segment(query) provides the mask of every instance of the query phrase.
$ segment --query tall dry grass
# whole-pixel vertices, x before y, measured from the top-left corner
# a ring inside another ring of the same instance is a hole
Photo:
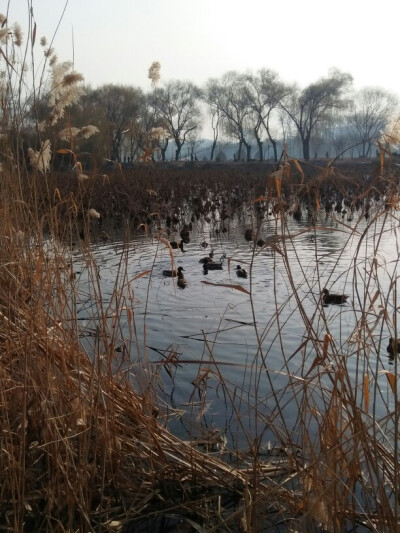
[[[111,299],[105,305],[90,241],[93,212],[101,186],[77,180],[72,188],[47,172],[49,147],[42,128],[60,126],[68,106],[80,92],[76,85],[81,78],[62,68],[48,84],[41,80],[51,97],[51,112],[45,125],[34,121],[33,134],[25,136],[29,98],[23,95],[10,57],[2,60],[7,104],[3,109],[2,171],[0,183],[1,254],[0,263],[0,428],[0,527],[6,531],[135,531],[171,527],[202,531],[398,531],[398,353],[393,357],[393,371],[385,371],[380,356],[386,332],[397,339],[397,265],[380,264],[379,243],[388,223],[397,223],[397,178],[390,164],[390,154],[382,147],[382,164],[374,183],[356,191],[364,206],[360,218],[366,215],[366,199],[379,192],[379,199],[368,210],[368,230],[347,229],[349,242],[358,239],[352,264],[344,276],[355,305],[352,335],[334,338],[331,321],[340,321],[345,310],[339,308],[333,319],[318,299],[322,289],[318,275],[298,286],[294,270],[303,267],[288,254],[297,244],[287,222],[288,213],[307,202],[316,239],[321,190],[330,186],[363,187],[338,175],[333,168],[317,169],[315,179],[307,180],[299,163],[293,160],[263,183],[264,198],[255,190],[232,205],[218,205],[229,214],[250,208],[253,217],[252,234],[257,240],[265,213],[273,205],[277,215],[275,236],[262,245],[274,251],[276,260],[275,312],[263,328],[257,324],[250,264],[248,299],[253,313],[257,351],[249,357],[245,370],[251,377],[252,390],[233,388],[214,356],[213,344],[204,338],[208,366],[202,365],[194,385],[205,399],[209,376],[216,380],[249,446],[225,450],[226,440],[217,432],[183,441],[168,431],[168,413],[174,412],[160,403],[158,389],[165,367],[172,373],[178,357],[174,349],[158,368],[150,363],[138,337],[132,303],[136,281],[127,277],[129,239],[121,256]],[[90,351],[82,343],[77,311],[79,295],[72,265],[72,247],[80,234],[80,251],[89,278],[91,314],[97,319]],[[296,353],[302,355],[300,367],[294,372],[283,340],[289,305],[301,318],[305,333]],[[165,201],[154,210],[148,186],[148,204],[137,221],[147,229],[157,212],[157,237],[170,235],[168,220],[179,208]],[[277,388],[268,364],[269,336],[274,332],[281,348],[285,390]],[[115,349],[125,341],[126,347],[136,343],[139,362],[135,387],[125,370],[130,356]],[[288,287],[287,302],[279,301],[276,288],[283,264]],[[246,426],[237,407],[237,395],[254,418],[254,434]],[[211,194],[203,181],[195,191],[201,197],[229,196],[221,184]],[[279,445],[273,449],[263,448],[264,428],[270,429]],[[286,405],[291,404],[297,415],[294,427],[285,420]],[[260,379],[270,383],[268,398],[259,399]],[[196,199],[192,207],[194,219],[205,217]],[[358,362],[355,378],[348,370],[348,357]],[[373,248],[365,256],[366,238],[373,232]],[[306,298],[315,297],[315,313],[310,315]],[[258,248],[254,245],[252,261],[257,261]],[[28,46],[36,46],[32,32]],[[121,175],[120,190],[127,178]],[[14,42],[8,53],[16,53]],[[117,198],[128,201],[128,193]]]

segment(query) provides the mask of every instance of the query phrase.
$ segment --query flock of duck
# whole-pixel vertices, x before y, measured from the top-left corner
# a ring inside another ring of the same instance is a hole
[[[204,274],[208,274],[209,271],[218,270],[222,270],[226,256],[224,253],[217,262],[214,258],[214,250],[211,249],[210,253],[199,260],[199,263],[203,265],[203,270]],[[346,303],[349,297],[348,295],[330,293],[328,289],[324,288],[321,294],[321,301],[324,306],[333,305],[342,305]],[[164,277],[177,277],[177,286],[180,288],[186,288],[187,284],[187,281],[184,276],[184,268],[181,266],[176,269],[164,269],[162,273]],[[183,252],[185,252],[184,248],[185,240],[182,238],[180,242],[174,241],[170,242],[171,249],[179,249]],[[237,277],[246,279],[248,276],[247,271],[238,264],[235,269]],[[200,243],[203,248],[207,247],[207,243]]]
[[[322,299],[322,303],[324,306],[333,305],[342,305],[346,303],[349,297],[344,294],[331,294],[328,289],[324,288],[321,295]],[[214,262],[213,255],[213,250],[209,255],[200,259],[199,262],[203,264],[204,273],[208,273],[208,270],[222,270],[224,255],[219,262]],[[184,289],[188,285],[183,273],[185,269],[181,266],[173,270],[163,270],[163,275],[166,277],[177,277],[177,287]],[[387,350],[391,357],[394,357],[395,353],[400,353],[400,339],[395,339],[391,337],[389,341],[389,345],[387,346]],[[247,271],[238,264],[235,270],[238,277],[247,278]]]
[[[214,250],[212,250],[207,256],[203,257],[198,262],[203,265],[203,273],[207,275],[209,271],[222,270],[226,254],[222,255],[219,260],[214,260]],[[164,269],[162,273],[164,277],[177,277],[177,286],[180,288],[186,288],[187,284],[187,280],[185,278],[183,272],[186,270],[182,266],[172,269]],[[247,279],[247,271],[239,265],[236,265],[235,272],[238,277]],[[186,252],[183,248],[184,240],[181,240],[180,243],[174,241],[170,243],[172,249],[179,249],[183,252]]]

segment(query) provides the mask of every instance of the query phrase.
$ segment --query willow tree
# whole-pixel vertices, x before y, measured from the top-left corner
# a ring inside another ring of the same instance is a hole
[[[144,96],[140,89],[128,86],[108,84],[94,90],[90,96],[100,124],[100,129],[106,137],[107,150],[111,159],[118,160],[120,156],[120,151],[123,140],[124,132],[129,131],[138,114]]]
[[[303,156],[305,160],[310,160],[310,143],[313,134],[318,124],[329,120],[334,110],[342,110],[348,108],[349,102],[345,96],[352,83],[352,76],[347,73],[343,73],[336,69],[332,69],[327,78],[323,78],[301,90],[293,86],[291,93],[281,100],[281,108],[289,115],[296,127],[301,140],[303,151]]]
[[[225,132],[230,136],[237,139],[239,143],[238,158],[241,159],[241,149],[243,145],[246,147],[247,160],[251,159],[251,143],[248,137],[250,127],[252,110],[249,97],[249,92],[246,87],[246,75],[232,71],[225,73],[220,79],[209,79],[203,93],[205,100],[209,106],[212,116],[217,110],[224,125]]]
[[[171,81],[158,90],[156,103],[157,107],[157,115],[162,126],[169,136],[175,143],[175,160],[179,160],[182,148],[187,141],[190,133],[200,128],[201,124],[201,113],[199,105],[200,97],[200,91],[195,85],[190,82],[176,81]]]
[[[379,88],[368,87],[359,91],[355,96],[352,109],[348,119],[353,129],[354,135],[360,147],[360,155],[364,157],[370,157],[373,144],[377,142],[393,118],[397,109],[398,103],[397,97],[387,91]]]
[[[268,69],[261,69],[256,75],[250,74],[246,77],[246,86],[248,93],[248,98],[249,104],[252,110],[252,128],[259,148],[260,160],[263,160],[263,148],[262,133],[264,129],[268,139],[272,146],[275,160],[277,162],[277,141],[273,133],[272,124],[273,113],[279,106],[284,97],[290,92],[290,88],[280,81],[277,73]]]

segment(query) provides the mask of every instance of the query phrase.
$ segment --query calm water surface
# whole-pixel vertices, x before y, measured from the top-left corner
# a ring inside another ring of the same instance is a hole
[[[204,222],[195,223],[184,252],[173,250],[175,267],[182,266],[187,284],[185,289],[177,288],[176,279],[163,277],[163,270],[171,268],[170,249],[155,237],[133,231],[127,241],[117,231],[111,232],[108,243],[93,242],[92,252],[97,268],[96,272],[83,261],[79,249],[74,252],[73,260],[79,294],[78,315],[84,348],[93,355],[103,350],[94,333],[99,322],[99,307],[93,305],[93,294],[101,295],[102,304],[120,365],[116,365],[115,372],[128,372],[134,385],[143,392],[155,386],[160,399],[161,411],[170,413],[176,408],[179,415],[171,416],[170,427],[182,436],[200,432],[207,428],[216,427],[238,446],[247,446],[256,433],[263,432],[264,441],[277,439],[270,429],[271,421],[286,429],[295,428],[301,402],[300,384],[312,367],[316,354],[311,342],[304,341],[314,335],[322,342],[328,328],[351,376],[358,401],[362,402],[361,391],[362,377],[369,369],[379,375],[380,397],[371,396],[379,415],[384,416],[391,403],[391,395],[382,370],[393,370],[386,349],[391,334],[385,322],[379,319],[380,309],[372,305],[367,321],[374,325],[371,336],[379,345],[370,350],[371,338],[365,344],[362,358],[354,342],[366,291],[370,295],[379,290],[383,298],[395,276],[399,250],[397,217],[393,214],[383,215],[367,230],[370,221],[362,218],[331,220],[322,210],[313,228],[308,220],[297,222],[289,217],[285,228],[279,218],[266,216],[260,236],[266,241],[279,235],[278,251],[269,246],[255,247],[244,239],[244,232],[250,223],[250,218],[231,221],[225,233],[216,233],[213,227]],[[343,306],[322,307],[319,292],[326,286],[332,291],[349,294],[349,303]],[[216,260],[224,256],[223,270],[204,273],[199,260],[212,250]],[[248,279],[237,278],[235,268],[239,264],[248,271]],[[244,287],[249,294],[223,285]],[[321,387],[321,382],[311,382],[310,387]],[[200,245],[204,240],[209,244],[204,250]],[[121,317],[118,327],[115,316]],[[329,372],[326,381],[329,386]]]

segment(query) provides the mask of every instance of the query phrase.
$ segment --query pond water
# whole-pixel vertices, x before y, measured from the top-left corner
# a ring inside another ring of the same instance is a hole
[[[76,310],[83,346],[93,358],[107,351],[104,338],[98,334],[100,324],[106,324],[108,345],[114,349],[113,371],[129,378],[141,393],[157,397],[161,416],[168,416],[169,427],[185,439],[215,429],[237,448],[249,447],[257,435],[265,443],[296,439],[302,407],[305,379],[313,392],[316,409],[324,404],[322,388],[332,386],[332,376],[339,362],[347,368],[356,403],[363,405],[363,375],[372,375],[370,403],[374,405],[375,417],[385,417],[395,404],[384,371],[394,371],[386,349],[394,322],[396,269],[399,255],[398,216],[376,205],[367,221],[361,213],[350,220],[340,215],[329,216],[322,210],[312,222],[304,215],[302,221],[266,213],[257,236],[267,243],[260,247],[246,240],[245,233],[255,219],[252,211],[218,225],[201,220],[194,222],[184,251],[171,250],[159,236],[166,236],[154,227],[148,233],[131,228],[128,238],[125,229],[107,229],[109,240],[102,242],[99,229],[92,230],[91,263],[84,259],[80,245],[73,250],[77,305]],[[323,307],[320,294],[326,286],[331,292],[349,294],[348,304]],[[187,284],[184,289],[178,288],[176,278],[165,278],[162,270],[171,268],[172,256],[175,267],[183,266]],[[209,254],[212,249],[216,260],[223,259],[223,269],[204,273],[200,259]],[[329,356],[318,362],[315,358],[322,353],[324,337],[330,333]],[[235,271],[238,264],[247,270],[247,279],[237,277]]]

